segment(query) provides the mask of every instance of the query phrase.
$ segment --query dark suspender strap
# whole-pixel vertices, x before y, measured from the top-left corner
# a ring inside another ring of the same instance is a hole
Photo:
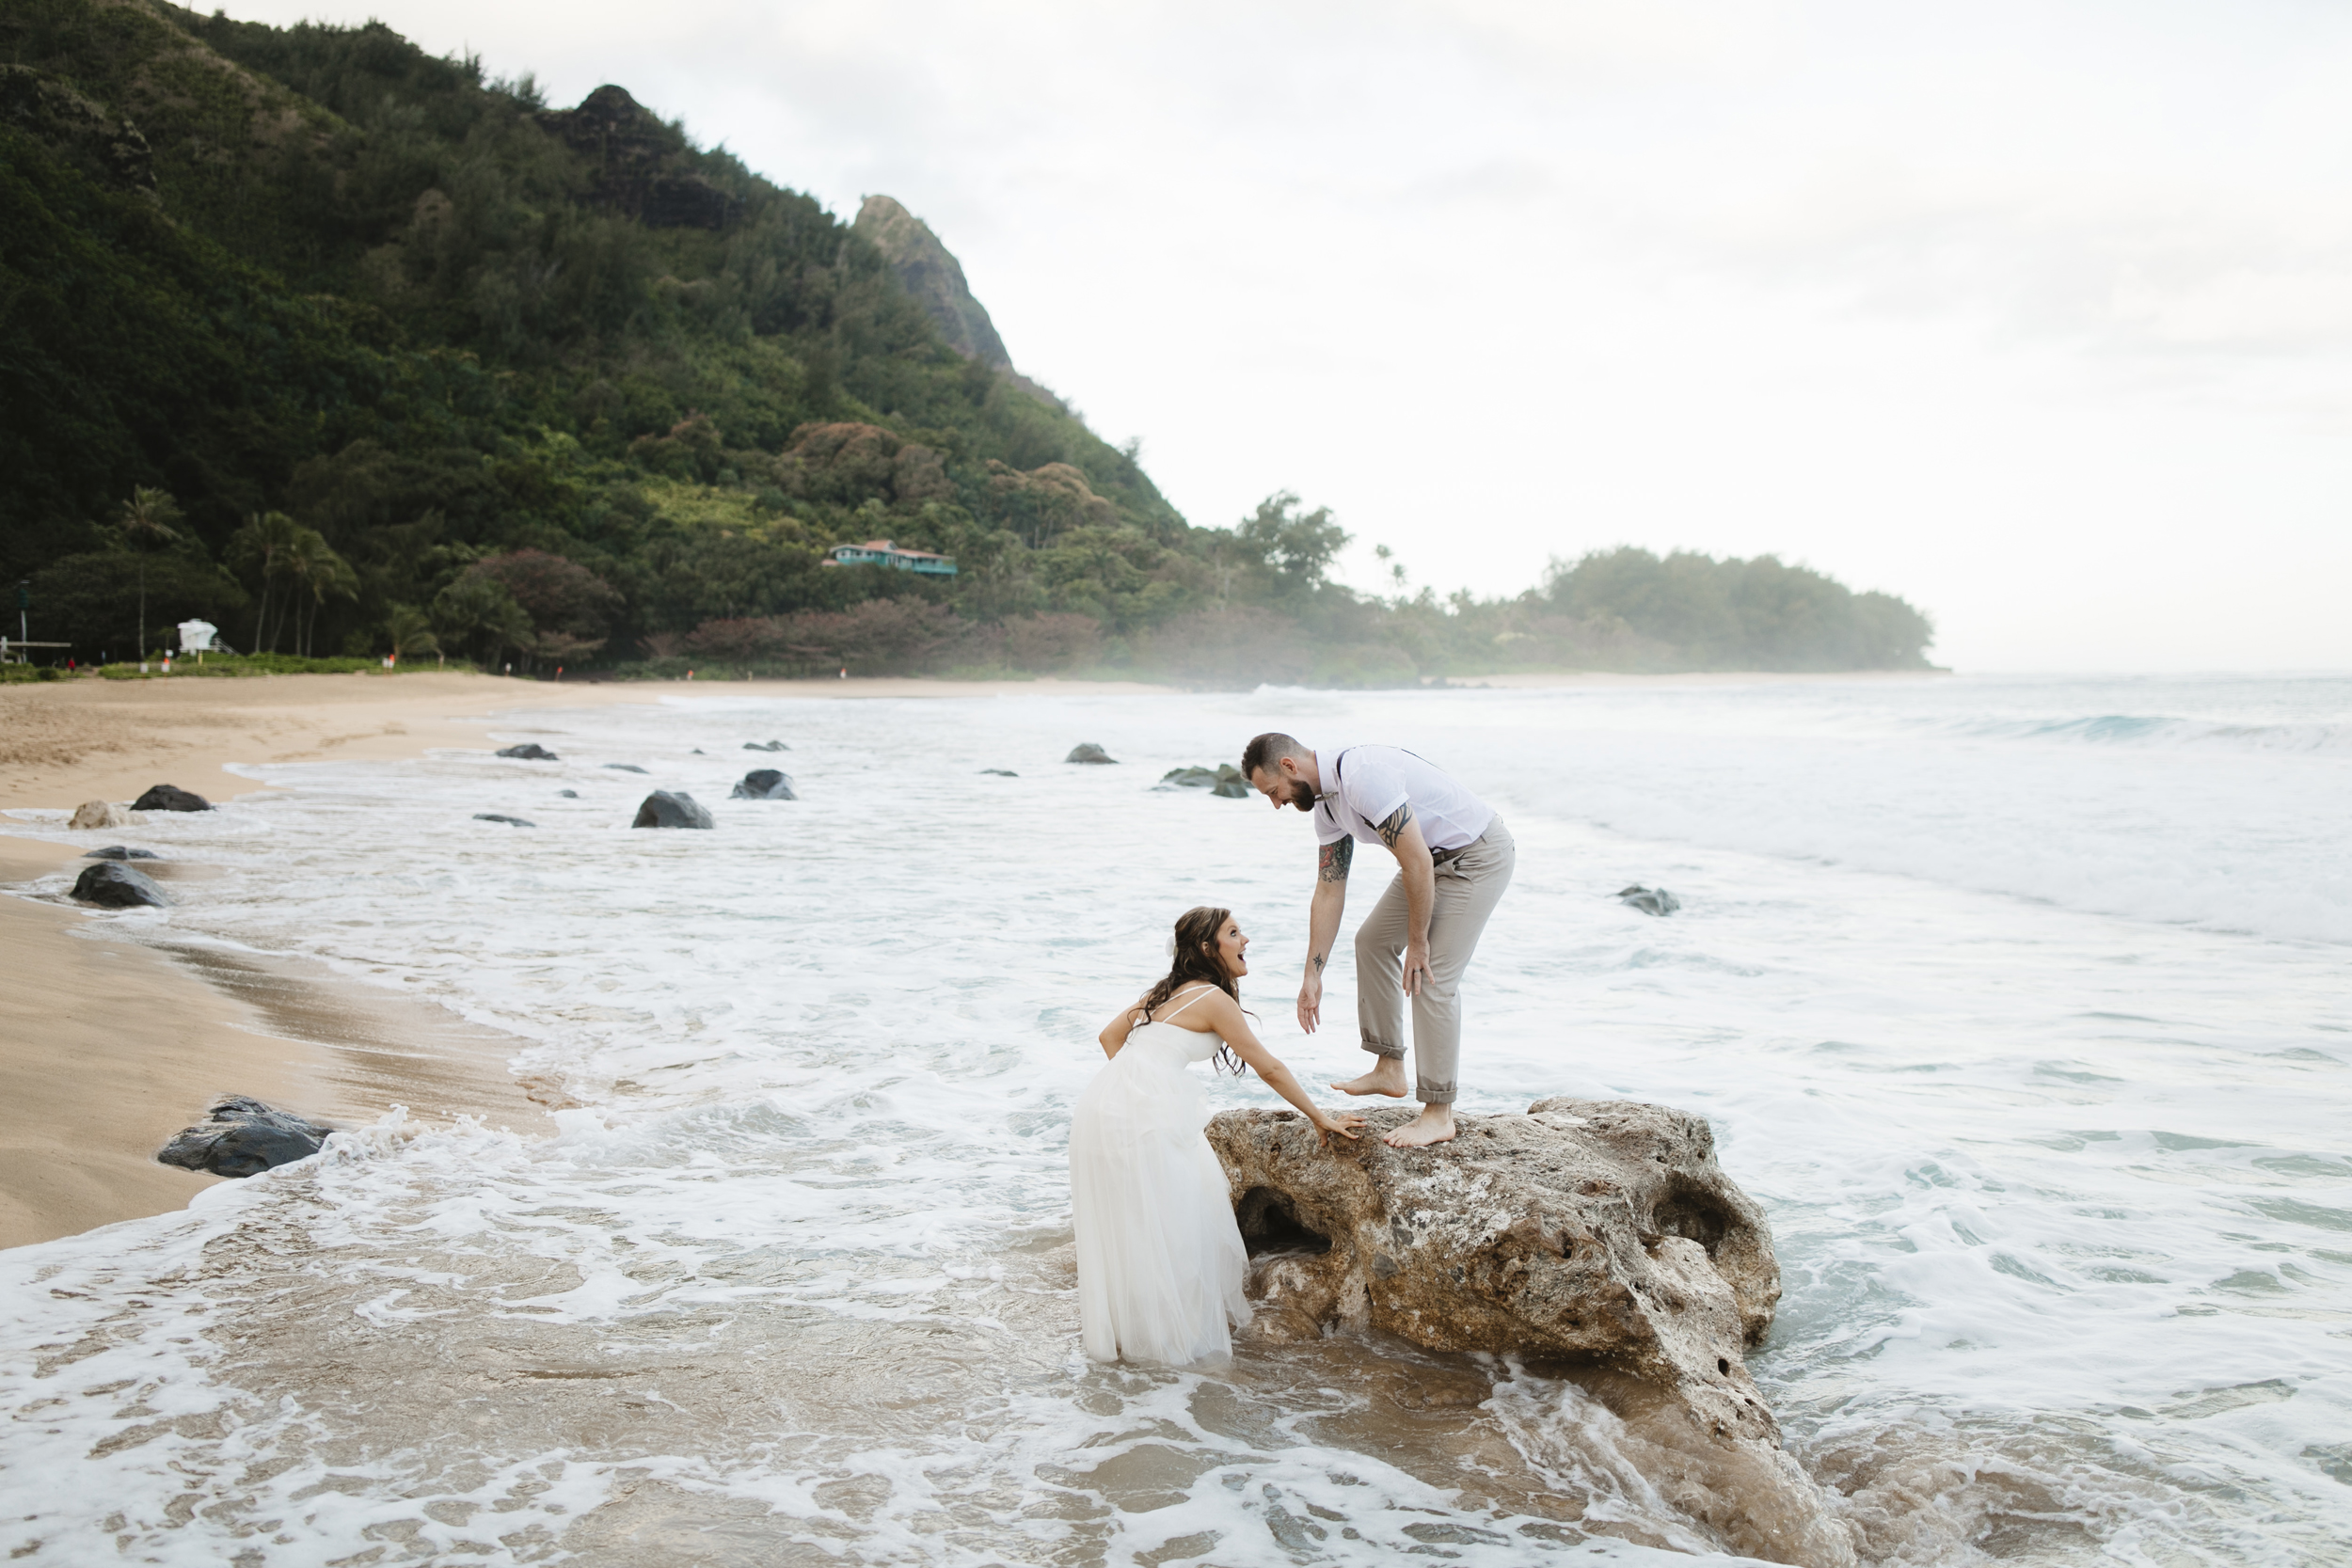
[[[1460,857],[1470,847],[1466,845],[1453,849],[1432,849],[1431,853],[1433,865],[1441,865]],[[1337,795],[1339,786],[1343,781],[1343,759],[1350,748],[1345,748],[1333,755],[1333,794]],[[1395,748],[1427,764],[1427,760],[1403,748]],[[1334,817],[1336,822],[1337,814],[1335,809]]]

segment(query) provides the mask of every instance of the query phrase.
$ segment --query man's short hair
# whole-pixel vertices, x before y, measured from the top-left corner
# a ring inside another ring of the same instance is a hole
[[[1274,771],[1279,761],[1284,757],[1299,760],[1311,760],[1312,751],[1292,736],[1279,732],[1267,732],[1257,736],[1248,742],[1242,756],[1241,768],[1245,779],[1253,779],[1259,770]]]

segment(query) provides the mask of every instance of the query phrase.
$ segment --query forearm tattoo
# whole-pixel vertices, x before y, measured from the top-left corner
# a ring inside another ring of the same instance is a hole
[[[1321,882],[1343,883],[1348,879],[1352,860],[1354,842],[1352,838],[1344,837],[1321,847],[1318,866],[1318,878]]]
[[[1375,826],[1375,830],[1385,846],[1392,851],[1406,828],[1413,819],[1410,805],[1406,803],[1402,805]]]
[[[1327,954],[1311,954],[1311,964],[1318,975],[1324,971],[1327,962]]]

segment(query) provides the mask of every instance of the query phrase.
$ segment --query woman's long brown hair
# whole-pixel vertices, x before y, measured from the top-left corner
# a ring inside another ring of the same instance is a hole
[[[1237,982],[1226,968],[1218,945],[1218,935],[1232,914],[1229,909],[1201,906],[1185,911],[1175,923],[1170,971],[1146,992],[1138,1006],[1148,1023],[1153,1012],[1185,986],[1202,982],[1214,986],[1239,1003],[1240,997]],[[1218,1068],[1240,1074],[1247,1069],[1221,1040],[1214,1060]]]

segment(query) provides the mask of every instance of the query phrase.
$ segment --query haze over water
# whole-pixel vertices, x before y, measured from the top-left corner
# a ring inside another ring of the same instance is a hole
[[[560,752],[553,765],[469,753],[270,770],[284,791],[126,836],[225,869],[169,910],[103,917],[152,935],[319,957],[358,981],[428,997],[528,1041],[519,1068],[574,1099],[554,1139],[385,1127],[340,1139],[321,1160],[204,1193],[191,1211],[0,1255],[0,1483],[25,1505],[0,1538],[36,1561],[1149,1562],[1641,1560],[1715,1549],[1646,1454],[1578,1389],[1518,1370],[1346,1341],[1254,1352],[1208,1375],[1090,1367],[1078,1353],[1063,1157],[1069,1108],[1101,1057],[1092,1034],[1162,963],[1168,921],[1194,902],[1230,905],[1257,941],[1246,991],[1272,1047],[1312,1083],[1357,1070],[1350,974],[1311,1039],[1291,1022],[1313,861],[1303,817],[1152,785],[1170,766],[1230,759],[1256,729],[1406,744],[1460,774],[1505,814],[1520,867],[1470,974],[1464,1109],[1498,1113],[1553,1093],[1666,1101],[1711,1119],[1725,1167],[1772,1214],[1788,1293],[1754,1368],[1804,1466],[1834,1491],[1870,1561],[2297,1564],[2339,1560],[2352,1530],[2352,680],[2015,679],[1596,686],[1554,690],[837,702],[675,698],[657,707],[531,712],[498,733]],[[634,803],[651,786],[691,789],[719,818],[714,833],[629,832]],[[732,780],[768,765],[793,774],[799,802],[727,801]],[[1656,921],[1607,896],[1632,880],[1670,887],[1684,909]],[[1255,1081],[1216,1080],[1219,1105],[1273,1103]],[[1349,928],[1385,879],[1360,856]],[[1102,742],[1121,767],[1063,766],[1079,740]]]

